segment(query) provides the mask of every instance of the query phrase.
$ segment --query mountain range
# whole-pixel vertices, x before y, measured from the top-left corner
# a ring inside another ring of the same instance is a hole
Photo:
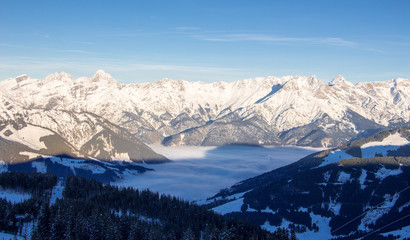
[[[280,78],[272,77],[247,79],[234,82],[221,82],[209,83],[164,79],[157,82],[126,84],[119,83],[110,75],[99,69],[92,78],[82,77],[76,79],[66,73],[51,74],[42,80],[23,75],[0,82],[0,150],[3,161],[20,161],[42,155],[70,154],[68,155],[108,160],[126,160],[144,162],[164,162],[166,158],[153,152],[146,144],[162,142],[166,146],[185,145],[221,145],[233,143],[239,143],[325,147],[337,146],[359,136],[365,136],[381,130],[408,125],[410,120],[409,104],[410,100],[410,79],[397,79],[381,82],[351,84],[341,76],[326,84],[314,77],[288,76]]]

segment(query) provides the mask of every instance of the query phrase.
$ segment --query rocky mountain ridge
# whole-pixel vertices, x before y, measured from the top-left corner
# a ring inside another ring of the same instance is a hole
[[[62,110],[50,110],[38,108],[25,108],[13,103],[8,99],[1,97],[0,106],[7,110],[1,113],[0,124],[0,161],[9,164],[14,164],[37,158],[43,156],[52,156],[64,154],[87,159],[97,159],[105,161],[119,160],[124,161],[143,162],[154,163],[168,161],[165,157],[156,153],[150,148],[125,129],[114,124],[104,118],[94,114],[85,112],[77,112]]]
[[[408,125],[410,120],[410,79],[397,79],[381,82],[351,84],[340,75],[327,85],[315,77],[288,76],[280,78],[274,77],[247,79],[234,82],[221,82],[209,83],[164,79],[157,82],[126,84],[119,83],[110,75],[99,69],[92,78],[83,77],[75,79],[66,73],[52,74],[42,80],[32,79],[26,75],[8,79],[0,82],[2,104],[0,104],[0,120],[7,121],[14,118],[9,114],[8,103],[28,111],[47,112],[51,115],[62,111],[76,113],[86,112],[104,118],[126,130],[145,143],[162,142],[166,145],[220,145],[232,143],[278,144],[327,147],[336,146],[360,135],[388,128]],[[66,139],[72,144],[74,139]]]

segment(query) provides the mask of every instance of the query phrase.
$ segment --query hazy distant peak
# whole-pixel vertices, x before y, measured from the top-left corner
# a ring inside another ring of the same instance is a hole
[[[30,77],[28,75],[24,74],[16,77],[16,82],[19,83],[25,80],[30,79]]]
[[[58,73],[56,72],[54,73],[49,75],[43,80],[46,82],[50,82],[56,80],[71,80],[74,78],[71,75],[65,72]]]
[[[353,84],[345,79],[342,75],[339,75],[335,77],[329,84],[329,86],[342,85],[346,85],[353,86]]]
[[[105,70],[97,70],[93,77],[92,76],[92,81],[95,82],[103,81],[112,82],[116,82],[112,76],[104,71]]]

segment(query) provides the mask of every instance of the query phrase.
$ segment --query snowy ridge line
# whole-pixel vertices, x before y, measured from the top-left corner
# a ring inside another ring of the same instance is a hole
[[[331,232],[332,235],[337,231],[349,224],[355,220],[359,218],[365,214],[370,211],[372,211],[376,209],[380,206],[384,204],[387,200],[391,200],[392,199],[394,195],[390,197],[389,197],[379,204],[375,206],[371,209],[367,210],[361,214],[344,224]],[[397,195],[405,191],[410,188],[410,186],[409,186],[395,194],[396,195]]]
[[[49,111],[62,110],[70,112],[88,112],[105,118],[126,129],[146,143],[158,143],[169,137],[168,145],[221,145],[234,142],[241,142],[253,135],[252,143],[262,144],[299,145],[320,147],[337,146],[368,130],[406,124],[410,119],[409,103],[410,99],[410,79],[398,79],[381,82],[351,84],[340,75],[327,84],[314,77],[295,76],[255,78],[229,82],[204,83],[165,79],[156,82],[127,84],[120,84],[110,75],[99,69],[92,78],[83,77],[75,79],[66,73],[52,74],[41,80],[32,79],[26,75],[1,81],[0,110],[0,120],[14,118],[19,112],[19,108],[43,110]],[[318,136],[303,139],[299,137],[301,133],[318,132],[314,130],[321,130]],[[234,136],[223,137],[223,129],[230,127]],[[245,131],[237,131],[234,123],[241,124],[241,129],[250,128]],[[65,139],[73,144],[85,139]],[[50,126],[54,124],[50,118],[43,123]],[[22,95],[28,96],[23,99],[16,97]],[[32,113],[29,118],[37,118]]]

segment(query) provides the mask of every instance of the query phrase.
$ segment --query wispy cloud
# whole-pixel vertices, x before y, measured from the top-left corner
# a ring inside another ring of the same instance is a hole
[[[259,34],[220,34],[218,35],[192,35],[196,38],[205,41],[233,42],[246,41],[268,42],[279,43],[290,43],[288,44],[297,43],[324,44],[328,45],[339,46],[353,46],[357,45],[357,43],[340,38],[330,37],[317,38],[303,37],[292,37],[274,36]]]
[[[88,55],[93,54],[97,54],[97,53],[89,51],[77,49],[56,49],[48,48],[44,48],[44,50],[47,50],[55,52],[64,53],[69,53],[84,54]]]
[[[71,40],[69,41],[64,39],[63,41],[62,39],[63,42],[75,44],[88,45],[94,45],[94,44],[93,42],[85,41],[71,41]]]
[[[23,48],[26,46],[13,44],[5,43],[0,43],[0,47],[4,47],[15,48]]]
[[[60,53],[66,53],[85,54],[89,55],[92,54],[98,54],[95,52],[85,50],[77,49],[69,49],[51,48],[43,48],[45,47],[36,48],[32,46],[28,45],[27,46],[23,45],[12,44],[6,43],[0,43],[0,47],[12,48],[29,49],[35,49],[39,50],[55,52]]]

